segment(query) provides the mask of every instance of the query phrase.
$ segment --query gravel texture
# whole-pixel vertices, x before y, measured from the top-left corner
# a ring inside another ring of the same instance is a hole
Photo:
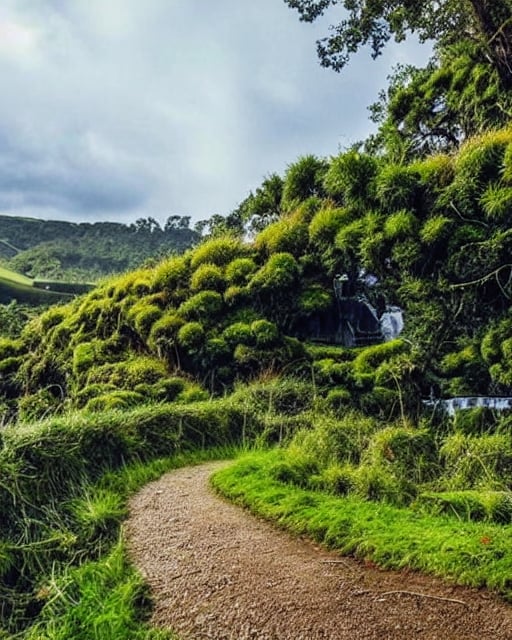
[[[148,485],[132,499],[126,534],[131,556],[150,586],[154,600],[153,625],[174,629],[181,639],[264,640],[371,640],[493,640],[512,639],[512,608],[485,591],[458,587],[411,571],[393,572],[381,570],[371,563],[358,561],[331,553],[304,539],[296,539],[219,498],[208,488],[208,478],[219,462],[174,471]]]

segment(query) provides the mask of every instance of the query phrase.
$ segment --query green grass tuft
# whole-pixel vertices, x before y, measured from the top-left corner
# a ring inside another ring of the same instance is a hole
[[[333,549],[361,558],[367,558],[386,568],[399,569],[406,566],[462,584],[477,587],[488,587],[512,601],[512,556],[509,551],[512,543],[512,525],[501,526],[490,522],[467,522],[448,516],[435,516],[387,504],[370,502],[353,496],[341,497],[308,490],[278,481],[272,471],[280,463],[281,451],[276,450],[266,453],[255,453],[245,456],[233,465],[217,472],[211,482],[215,489],[231,500],[299,535],[307,535]]]

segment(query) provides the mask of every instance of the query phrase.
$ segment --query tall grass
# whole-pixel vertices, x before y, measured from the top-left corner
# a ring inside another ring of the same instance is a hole
[[[137,488],[170,468],[203,460],[232,455],[241,424],[245,423],[248,436],[257,432],[256,418],[248,409],[226,399],[189,405],[158,405],[142,407],[129,412],[113,411],[96,414],[76,413],[34,424],[7,428],[1,433],[0,465],[0,633],[29,638],[119,638],[146,637],[142,631],[132,631],[140,623],[140,582],[131,568],[121,565],[114,545],[119,545],[121,523],[126,514],[127,497]],[[121,591],[111,598],[101,594],[108,586]],[[110,616],[117,606],[125,622]],[[79,634],[73,630],[73,624],[90,630]],[[94,575],[104,576],[98,582],[96,592]],[[108,579],[109,570],[117,578]]]
[[[223,495],[237,503],[297,534],[307,535],[333,549],[361,558],[370,559],[384,567],[396,569],[407,567],[433,574],[458,583],[478,587],[484,586],[496,591],[512,602],[512,556],[509,551],[512,541],[512,525],[501,526],[490,522],[473,522],[447,516],[436,516],[388,504],[371,502],[354,496],[342,497],[305,489],[276,480],[273,470],[280,462],[281,450],[265,453],[254,453],[240,459],[236,464],[217,472],[212,479],[212,485]]]

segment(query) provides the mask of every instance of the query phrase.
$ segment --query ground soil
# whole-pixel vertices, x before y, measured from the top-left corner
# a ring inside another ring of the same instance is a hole
[[[218,467],[216,463],[174,471],[148,485],[131,500],[131,514],[126,526],[126,534],[131,556],[149,584],[154,600],[153,625],[175,630],[181,639],[334,640],[493,640],[512,639],[512,607],[485,591],[459,587],[413,572],[392,572],[381,570],[369,562],[358,561],[331,553],[304,539],[296,539],[219,498],[208,488],[208,477]]]

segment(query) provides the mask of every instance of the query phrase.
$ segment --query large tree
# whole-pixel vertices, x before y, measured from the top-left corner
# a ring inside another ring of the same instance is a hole
[[[397,41],[403,41],[408,34],[415,33],[421,41],[432,40],[443,48],[464,39],[468,39],[479,45],[483,53],[496,69],[504,88],[512,89],[512,0],[297,0],[283,0],[292,8],[298,9],[302,21],[312,22],[322,15],[331,7],[335,7],[337,12],[337,23],[331,26],[331,33],[317,42],[318,52],[322,65],[340,71],[346,64],[352,54],[365,45],[370,45],[374,57],[378,56],[388,41],[393,38]]]

